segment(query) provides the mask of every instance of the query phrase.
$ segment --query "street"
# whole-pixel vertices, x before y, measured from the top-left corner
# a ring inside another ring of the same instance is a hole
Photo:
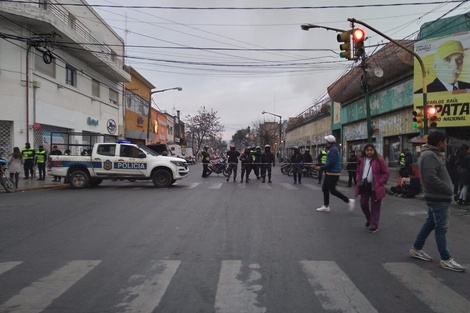
[[[359,312],[470,313],[470,281],[467,274],[444,270],[438,267],[439,258],[433,234],[429,238],[424,250],[434,258],[432,263],[409,258],[408,252],[426,215],[425,201],[418,199],[405,199],[387,195],[382,204],[381,224],[377,233],[369,233],[357,198],[355,211],[349,212],[346,204],[332,196],[330,213],[319,213],[315,209],[323,204],[321,188],[316,179],[304,178],[301,185],[294,185],[292,177],[280,174],[279,166],[273,169],[273,184],[260,183],[252,172],[250,184],[228,181],[221,175],[201,178],[201,165],[192,165],[190,175],[169,188],[155,189],[151,182],[105,181],[98,187],[81,190],[56,189],[0,194],[0,312],[18,313],[55,312],[196,313],[256,313]],[[470,269],[469,210],[452,207],[448,239],[449,249],[456,261]],[[340,184],[338,190],[353,198],[353,189]]]

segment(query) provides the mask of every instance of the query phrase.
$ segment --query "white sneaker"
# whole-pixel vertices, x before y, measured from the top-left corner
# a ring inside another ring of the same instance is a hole
[[[322,207],[315,209],[319,212],[330,212],[330,208],[323,205],[322,206]]]
[[[462,266],[456,262],[451,258],[448,260],[441,260],[439,264],[439,267],[450,270],[459,272],[463,272],[466,270],[465,267]]]
[[[348,209],[349,211],[353,211],[355,207],[355,200],[353,199],[349,199],[348,205]]]

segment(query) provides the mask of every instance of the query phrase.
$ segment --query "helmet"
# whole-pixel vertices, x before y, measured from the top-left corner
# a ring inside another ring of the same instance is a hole
[[[266,143],[265,148],[270,148],[270,146],[271,145],[267,144]]]
[[[235,150],[235,145],[231,144],[230,146],[230,150]]]
[[[208,149],[209,147],[210,146],[206,145],[205,144],[204,149]]]
[[[256,146],[257,151],[258,149],[262,149],[261,148],[260,146]]]

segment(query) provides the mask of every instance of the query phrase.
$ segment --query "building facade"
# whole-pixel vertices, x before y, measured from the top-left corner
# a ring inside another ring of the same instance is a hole
[[[13,146],[23,147],[29,141],[34,148],[43,145],[49,152],[51,143],[56,144],[62,149],[70,148],[76,152],[83,148],[83,144],[92,144],[94,140],[93,134],[99,134],[100,138],[108,136],[112,139],[124,135],[123,111],[121,106],[123,97],[123,82],[130,81],[130,76],[123,68],[124,42],[85,1],[40,0],[36,1],[0,2],[0,11],[3,17],[0,21],[0,101],[2,105],[2,113],[0,119],[0,128],[1,156],[12,151]],[[60,132],[78,132],[91,135],[83,137],[79,136],[72,141]],[[69,6],[61,5],[65,3],[78,4]]]

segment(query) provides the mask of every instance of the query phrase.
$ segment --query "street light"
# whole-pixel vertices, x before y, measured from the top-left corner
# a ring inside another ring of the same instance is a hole
[[[279,156],[278,156],[280,159],[280,152],[282,140],[282,135],[281,137],[282,131],[282,116],[281,116],[277,114],[271,113],[266,111],[262,111],[262,114],[269,114],[280,118],[279,127],[279,147],[278,145],[279,151]]]
[[[320,28],[328,30],[332,30],[338,32],[343,32],[347,31],[345,30],[334,28],[318,25],[311,24],[307,23],[301,25],[301,29],[307,31],[311,28]]]
[[[159,93],[171,90],[175,90],[180,91],[184,88],[181,87],[172,87],[174,88],[170,88],[159,90],[150,91],[149,96],[149,108],[148,112],[147,135],[147,144],[151,143],[150,142],[150,125],[151,113],[152,99],[152,95],[156,93]]]

